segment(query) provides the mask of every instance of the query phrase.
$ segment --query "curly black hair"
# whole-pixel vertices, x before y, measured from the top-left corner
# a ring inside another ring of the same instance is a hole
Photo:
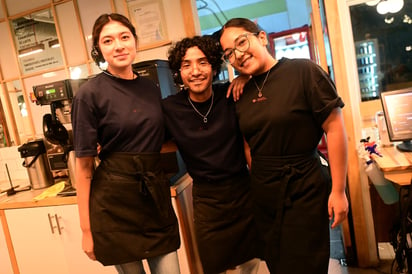
[[[211,65],[213,71],[217,71],[215,77],[217,77],[220,72],[221,66],[223,61],[221,58],[222,54],[222,50],[220,44],[217,39],[212,36],[208,35],[202,36],[196,36],[189,38],[185,38],[177,42],[171,46],[168,52],[168,59],[170,68],[174,76],[175,82],[178,84],[183,84],[182,80],[180,76],[180,67],[187,50],[193,47],[198,47],[205,55],[208,61]]]

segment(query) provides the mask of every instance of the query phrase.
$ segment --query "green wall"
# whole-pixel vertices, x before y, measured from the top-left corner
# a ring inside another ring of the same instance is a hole
[[[286,0],[264,0],[252,5],[246,5],[224,11],[224,16],[217,9],[214,16],[211,12],[208,15],[200,16],[199,17],[201,28],[203,30],[219,27],[222,27],[216,17],[224,24],[226,22],[225,15],[228,19],[236,17],[245,17],[250,19],[255,18],[261,17],[273,14],[287,11]],[[205,11],[208,12],[209,10]]]

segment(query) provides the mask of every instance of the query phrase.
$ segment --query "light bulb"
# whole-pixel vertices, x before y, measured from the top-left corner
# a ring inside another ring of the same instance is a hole
[[[389,12],[390,8],[390,2],[385,0],[380,2],[379,2],[376,7],[378,13],[383,15]]]
[[[365,3],[365,4],[369,6],[373,6],[377,5],[380,1],[381,0],[372,0]]]
[[[70,75],[71,79],[79,79],[81,75],[82,72],[81,68],[77,67],[73,68],[70,68]]]
[[[388,11],[391,13],[396,13],[398,12],[403,8],[404,4],[404,0],[391,0],[387,2],[390,2]]]
[[[392,16],[389,17],[388,15],[387,17],[385,17],[384,21],[386,22],[384,23],[390,24],[394,22],[394,17]]]

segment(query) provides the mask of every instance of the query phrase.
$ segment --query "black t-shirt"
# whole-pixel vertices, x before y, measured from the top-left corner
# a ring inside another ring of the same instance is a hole
[[[72,118],[75,152],[77,157],[96,156],[97,143],[101,144],[101,151],[99,157],[103,157],[107,154],[113,152],[159,152],[164,140],[164,124],[161,106],[161,96],[160,89],[149,79],[140,76],[133,80],[126,80],[113,77],[102,73],[83,84],[75,96],[72,107]]]
[[[337,93],[334,84],[326,73],[315,63],[306,59],[292,59],[282,58],[270,71],[266,82],[262,89],[263,97],[258,98],[256,85],[261,89],[266,76],[266,72],[261,75],[255,76],[245,85],[243,94],[236,104],[236,109],[241,129],[251,149],[252,156],[256,154],[261,155],[279,156],[305,154],[315,150],[323,133],[322,125],[334,108],[345,106]]]
[[[244,155],[243,138],[240,132],[235,112],[235,107],[233,99],[226,99],[225,95],[228,87],[228,83],[223,85],[213,85],[214,94],[213,105],[210,113],[207,117],[208,122],[204,123],[203,118],[193,109],[188,100],[188,91],[182,91],[175,95],[172,95],[163,100],[162,104],[165,117],[165,121],[167,129],[177,145],[190,175],[203,178],[209,180],[220,180],[225,179],[235,174],[246,167],[246,163]],[[203,115],[206,114],[211,104],[211,98],[205,102],[200,103],[192,102],[195,106]]]

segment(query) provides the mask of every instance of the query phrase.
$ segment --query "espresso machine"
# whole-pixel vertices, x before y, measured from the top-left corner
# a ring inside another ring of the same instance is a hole
[[[68,178],[65,189],[58,195],[75,195],[75,161],[72,130],[71,119],[71,108],[72,100],[78,89],[87,79],[68,79],[40,85],[33,86],[33,90],[36,100],[36,105],[50,105],[51,113],[48,113],[43,116],[43,132],[45,139],[47,156],[50,168],[54,179],[63,178]]]

